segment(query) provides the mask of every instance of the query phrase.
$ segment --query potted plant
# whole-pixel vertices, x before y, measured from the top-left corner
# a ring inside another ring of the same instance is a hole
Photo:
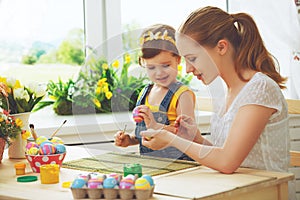
[[[8,111],[2,108],[0,108],[0,162],[1,164],[4,149],[6,145],[10,146],[12,141],[17,138],[17,137],[20,133],[22,137],[22,139],[26,140],[28,138],[30,134],[28,131],[24,130],[22,130],[23,123],[21,119],[20,118],[16,118],[10,115]]]
[[[4,77],[0,77],[0,94],[1,92],[0,101],[0,107],[7,111],[11,117],[18,119],[22,121],[21,129],[29,130],[28,124],[28,120],[31,112],[38,103],[45,96],[46,92],[44,88],[40,85],[36,83],[31,83],[27,85],[21,84],[19,80],[10,77],[8,78]],[[25,147],[27,140],[22,139],[20,131],[18,136],[17,135],[9,148],[9,158],[25,158]]]
[[[59,115],[79,114],[98,113],[116,112],[132,110],[134,106],[139,93],[145,84],[146,77],[134,77],[128,74],[128,70],[132,64],[131,59],[129,54],[123,54],[123,63],[122,68],[119,60],[114,60],[111,64],[103,57],[97,59],[91,56],[86,63],[85,67],[80,72],[77,79],[74,82],[71,78],[66,82],[60,80],[56,83],[51,80],[47,85],[47,92],[50,100],[40,102],[37,106],[38,110],[46,106],[52,105],[55,112]]]

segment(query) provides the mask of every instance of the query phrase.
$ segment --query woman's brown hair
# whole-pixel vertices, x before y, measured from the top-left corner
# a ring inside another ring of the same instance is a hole
[[[229,14],[221,9],[216,7],[206,6],[208,7],[201,8],[191,13],[187,20],[183,23],[179,29],[179,32],[188,36],[189,36],[195,40],[201,45],[210,47],[214,47],[217,45],[218,41],[225,38],[232,44],[235,50],[235,70],[241,80],[248,81],[242,75],[242,71],[246,69],[250,69],[264,73],[274,80],[281,88],[285,88],[284,83],[286,82],[286,78],[282,77],[276,68],[275,61],[278,66],[277,61],[267,50],[260,35],[259,31],[252,17],[245,13]]]

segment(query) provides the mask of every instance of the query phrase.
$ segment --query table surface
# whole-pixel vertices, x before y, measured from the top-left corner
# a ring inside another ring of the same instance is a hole
[[[223,174],[203,166],[188,169],[153,177],[156,185],[154,195],[151,199],[191,199],[195,198],[200,199],[216,199],[241,193],[254,191],[258,188],[267,187],[286,182],[294,178],[292,173],[281,173],[241,168],[235,173],[231,175]],[[8,159],[7,150],[4,151],[4,157],[0,166],[0,199],[65,199],[74,199],[70,189],[61,187],[61,184],[66,181],[72,181],[81,171],[63,168],[60,169],[60,183],[56,184],[40,184],[39,173],[33,173],[26,159]],[[66,161],[87,157],[94,155],[98,155],[107,152],[100,150],[93,150],[79,147],[67,146],[67,154],[65,160]],[[20,183],[16,181],[17,177],[15,174],[14,164],[21,161],[25,162],[27,166],[26,171],[26,175],[34,175],[38,176],[38,181],[27,183]]]

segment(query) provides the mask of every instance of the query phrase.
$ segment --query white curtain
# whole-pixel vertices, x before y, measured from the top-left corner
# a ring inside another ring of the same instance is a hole
[[[287,84],[288,89],[284,90],[283,91],[287,99],[288,98],[300,99],[300,62],[297,56],[300,57],[300,31],[299,18],[296,6],[294,0],[278,0],[274,1],[268,0],[228,0],[229,5],[228,7],[230,13],[245,12],[249,14],[253,17],[257,24],[260,32],[267,48],[279,61],[281,74],[289,78]]]

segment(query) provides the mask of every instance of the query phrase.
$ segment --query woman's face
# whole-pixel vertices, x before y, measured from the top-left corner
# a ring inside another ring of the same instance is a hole
[[[187,73],[192,73],[200,80],[206,85],[210,84],[219,74],[218,68],[214,62],[214,50],[212,49],[205,48],[198,44],[196,41],[189,37],[182,34],[178,34],[176,39],[177,47],[179,51],[180,55],[181,55],[185,58],[186,62],[186,69]]]
[[[162,51],[161,53],[152,58],[148,59],[142,59],[141,63],[146,69],[149,79],[153,82],[164,87],[168,87],[171,83],[176,82],[177,72],[178,74],[178,70],[177,68],[180,62],[180,57],[176,56],[175,56],[171,53],[166,51]]]

